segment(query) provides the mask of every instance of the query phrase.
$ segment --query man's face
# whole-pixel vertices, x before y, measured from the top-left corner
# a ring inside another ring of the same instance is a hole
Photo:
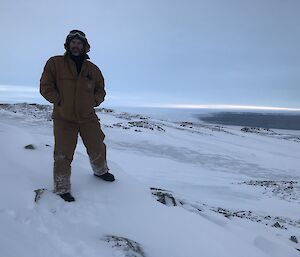
[[[81,54],[82,52],[83,54],[83,42],[80,40],[75,38],[71,40],[70,43],[69,47],[70,51],[72,54],[77,56]]]

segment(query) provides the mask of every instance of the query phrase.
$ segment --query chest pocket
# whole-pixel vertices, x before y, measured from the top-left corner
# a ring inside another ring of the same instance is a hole
[[[82,78],[83,80],[83,89],[88,93],[94,93],[95,87],[95,82],[91,75],[90,74],[86,74],[84,77],[84,74]]]

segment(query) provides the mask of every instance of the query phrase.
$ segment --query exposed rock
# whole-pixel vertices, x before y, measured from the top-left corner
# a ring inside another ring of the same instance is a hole
[[[33,191],[36,193],[34,201],[37,202],[39,201],[41,197],[45,190],[48,190],[46,189],[37,189]]]
[[[109,125],[102,123],[101,126],[108,128],[114,128],[114,126],[110,125]]]
[[[297,237],[295,236],[291,236],[290,239],[292,242],[297,243],[298,243]]]
[[[26,149],[32,149],[30,150],[35,149],[34,145],[30,144],[23,147]]]
[[[253,133],[262,135],[269,136],[281,139],[289,140],[297,142],[300,142],[300,138],[297,136],[281,134],[274,131],[268,128],[252,127],[244,127],[240,129],[242,130],[241,131],[248,133]]]
[[[15,113],[15,114],[26,115],[26,117],[30,117],[34,119],[31,122],[35,120],[51,120],[51,114],[53,107],[50,105],[33,104],[23,103],[17,103],[15,104],[1,104],[0,107],[1,110],[9,111]]]
[[[146,255],[142,247],[139,243],[135,241],[124,237],[112,235],[106,235],[101,239],[109,243],[111,246],[116,248],[124,253],[125,254],[121,256],[128,257],[146,257]]]
[[[206,129],[206,130],[222,132],[234,135],[234,133],[227,131],[225,127],[218,125],[207,124],[202,122],[194,122],[186,121],[183,121],[179,122],[174,122],[175,124],[179,124],[180,127],[184,128],[188,128],[187,132],[188,131],[193,132],[201,132],[200,130]],[[194,130],[189,130],[192,129]]]
[[[173,195],[175,194],[171,191],[163,189],[151,187],[151,192],[153,196],[155,196],[156,200],[165,205],[170,206],[176,206],[181,207],[189,211],[199,214],[202,212],[211,211],[218,213],[229,219],[234,218],[238,218],[252,220],[250,221],[261,223],[268,226],[273,226],[281,229],[285,229],[289,226],[300,228],[300,220],[293,220],[287,217],[283,217],[266,215],[262,215],[254,212],[250,210],[229,210],[221,207],[209,206],[203,203],[191,203]]]
[[[155,130],[162,131],[166,131],[162,127],[158,125],[153,122],[143,121],[129,121],[127,122],[122,122],[114,123],[113,126],[125,129],[129,129],[137,127],[140,128],[148,129],[153,131]],[[138,132],[141,132],[141,130],[138,130]],[[135,131],[137,131],[136,128]]]
[[[244,127],[240,129],[242,130],[241,131],[254,133],[269,132],[271,132],[268,134],[276,134],[276,132],[274,132],[274,131],[267,128],[251,127]]]
[[[141,119],[146,120],[150,118],[148,117],[143,115],[137,114],[132,114],[125,112],[121,112],[123,113],[119,113],[114,116],[121,119],[131,120],[134,119]]]
[[[181,122],[180,126],[182,127],[186,127],[193,128],[193,122]]]
[[[183,208],[189,211],[194,212],[199,214],[202,210],[201,206],[194,204],[189,203],[186,201],[182,199],[180,199],[174,196],[171,191],[158,188],[150,187],[152,195],[154,195],[157,201],[168,206],[178,206]],[[201,204],[204,206],[205,206],[205,204]]]
[[[279,222],[277,222],[275,223],[271,226],[278,228],[283,228],[282,224],[281,226]]]
[[[157,188],[151,187],[151,193],[156,196],[157,201],[161,202],[163,204],[170,206],[177,206],[176,200],[175,199],[171,193],[170,191]]]
[[[103,108],[95,107],[95,111],[98,112],[110,113],[114,113],[115,111],[113,109],[107,108]]]
[[[153,130],[155,129],[159,131],[165,131],[162,127],[153,123],[150,123],[146,121],[129,121],[128,124],[129,124],[134,127],[134,126],[143,128],[147,128]]]
[[[299,203],[300,195],[300,185],[298,181],[275,181],[273,180],[267,181],[249,180],[251,181],[246,181],[238,183],[239,184],[244,184],[248,185],[255,186],[263,187],[265,190],[264,194],[270,194],[271,197],[276,196],[280,198],[281,199],[289,201],[298,201]]]

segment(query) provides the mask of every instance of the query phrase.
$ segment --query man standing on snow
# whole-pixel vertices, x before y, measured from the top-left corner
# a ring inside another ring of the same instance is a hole
[[[106,181],[115,181],[114,174],[109,173],[106,158],[106,146],[104,142],[105,135],[102,131],[98,116],[96,115],[94,107],[99,106],[104,100],[106,94],[104,80],[100,69],[90,61],[87,54],[90,50],[90,46],[84,33],[79,30],[72,30],[68,35],[64,45],[66,52],[62,55],[51,56],[46,63],[40,81],[40,94],[48,101],[54,104],[52,115],[54,136],[55,143],[54,150],[54,164],[53,168],[54,186],[54,192],[59,195],[66,201],[70,202],[75,200],[71,193],[71,185],[70,181],[71,173],[71,164],[76,146],[79,132],[85,146],[94,175]]]

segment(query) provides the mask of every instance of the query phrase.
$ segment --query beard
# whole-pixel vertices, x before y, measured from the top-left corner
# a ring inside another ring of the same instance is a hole
[[[72,55],[76,55],[77,56],[82,54],[83,52],[83,50],[78,49],[80,48],[74,47],[69,49],[71,50],[70,51]]]

